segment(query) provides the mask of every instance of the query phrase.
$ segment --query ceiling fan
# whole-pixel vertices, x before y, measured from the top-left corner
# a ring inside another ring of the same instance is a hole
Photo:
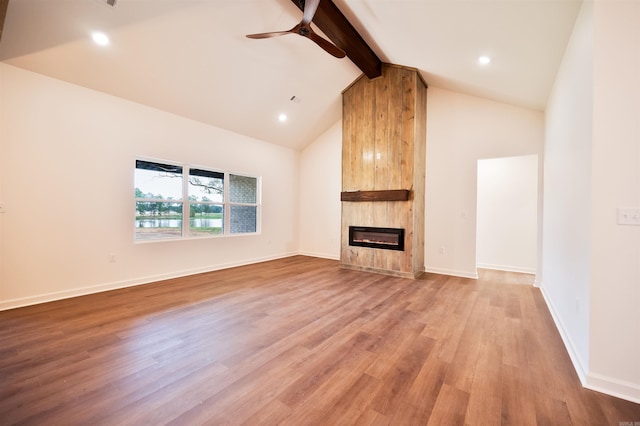
[[[342,49],[315,33],[311,27],[312,20],[319,6],[320,0],[300,0],[303,11],[303,17],[300,23],[288,31],[283,31],[262,33],[247,35],[246,37],[254,39],[260,39],[267,38],[289,34],[297,34],[313,41],[330,54],[338,58],[342,58],[345,57],[345,53]]]

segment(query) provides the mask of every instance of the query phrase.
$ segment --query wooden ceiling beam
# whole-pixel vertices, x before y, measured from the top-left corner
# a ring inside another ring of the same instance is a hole
[[[9,0],[0,0],[0,40],[1,40],[4,24],[5,19]]]
[[[334,44],[341,48],[352,61],[369,79],[379,77],[382,72],[382,62],[338,8],[331,0],[320,0],[318,8],[312,21]],[[304,1],[296,0],[291,0],[302,12],[304,8]]]

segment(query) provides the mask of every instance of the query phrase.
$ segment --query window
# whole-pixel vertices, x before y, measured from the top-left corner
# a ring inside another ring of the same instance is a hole
[[[193,167],[142,160],[136,160],[135,185],[136,214],[135,219],[135,239],[143,241],[161,239],[252,233],[259,232],[259,178]],[[186,179],[182,178],[186,171]]]
[[[135,233],[137,239],[145,240],[182,237],[183,197],[182,167],[178,166],[138,160],[136,163],[135,184],[136,210]]]
[[[230,233],[257,232],[257,178],[242,176],[231,174],[229,182],[230,216]]]
[[[189,169],[188,189],[189,199],[189,236],[204,236],[224,233],[224,173],[197,169]]]

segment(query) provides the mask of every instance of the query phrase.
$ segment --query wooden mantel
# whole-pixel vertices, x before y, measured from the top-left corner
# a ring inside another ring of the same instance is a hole
[[[409,200],[411,191],[406,189],[401,189],[397,190],[383,190],[361,191],[349,191],[341,192],[341,201],[353,202],[376,201],[405,201]]]

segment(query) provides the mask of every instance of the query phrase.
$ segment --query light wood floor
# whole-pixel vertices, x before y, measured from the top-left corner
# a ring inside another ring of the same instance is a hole
[[[531,276],[482,271],[479,281],[428,274],[418,281],[340,269],[335,261],[298,256],[290,258],[30,307],[0,312],[0,424],[69,425],[245,424],[250,425],[613,425],[640,420],[640,406],[582,388],[538,289],[526,284]]]

